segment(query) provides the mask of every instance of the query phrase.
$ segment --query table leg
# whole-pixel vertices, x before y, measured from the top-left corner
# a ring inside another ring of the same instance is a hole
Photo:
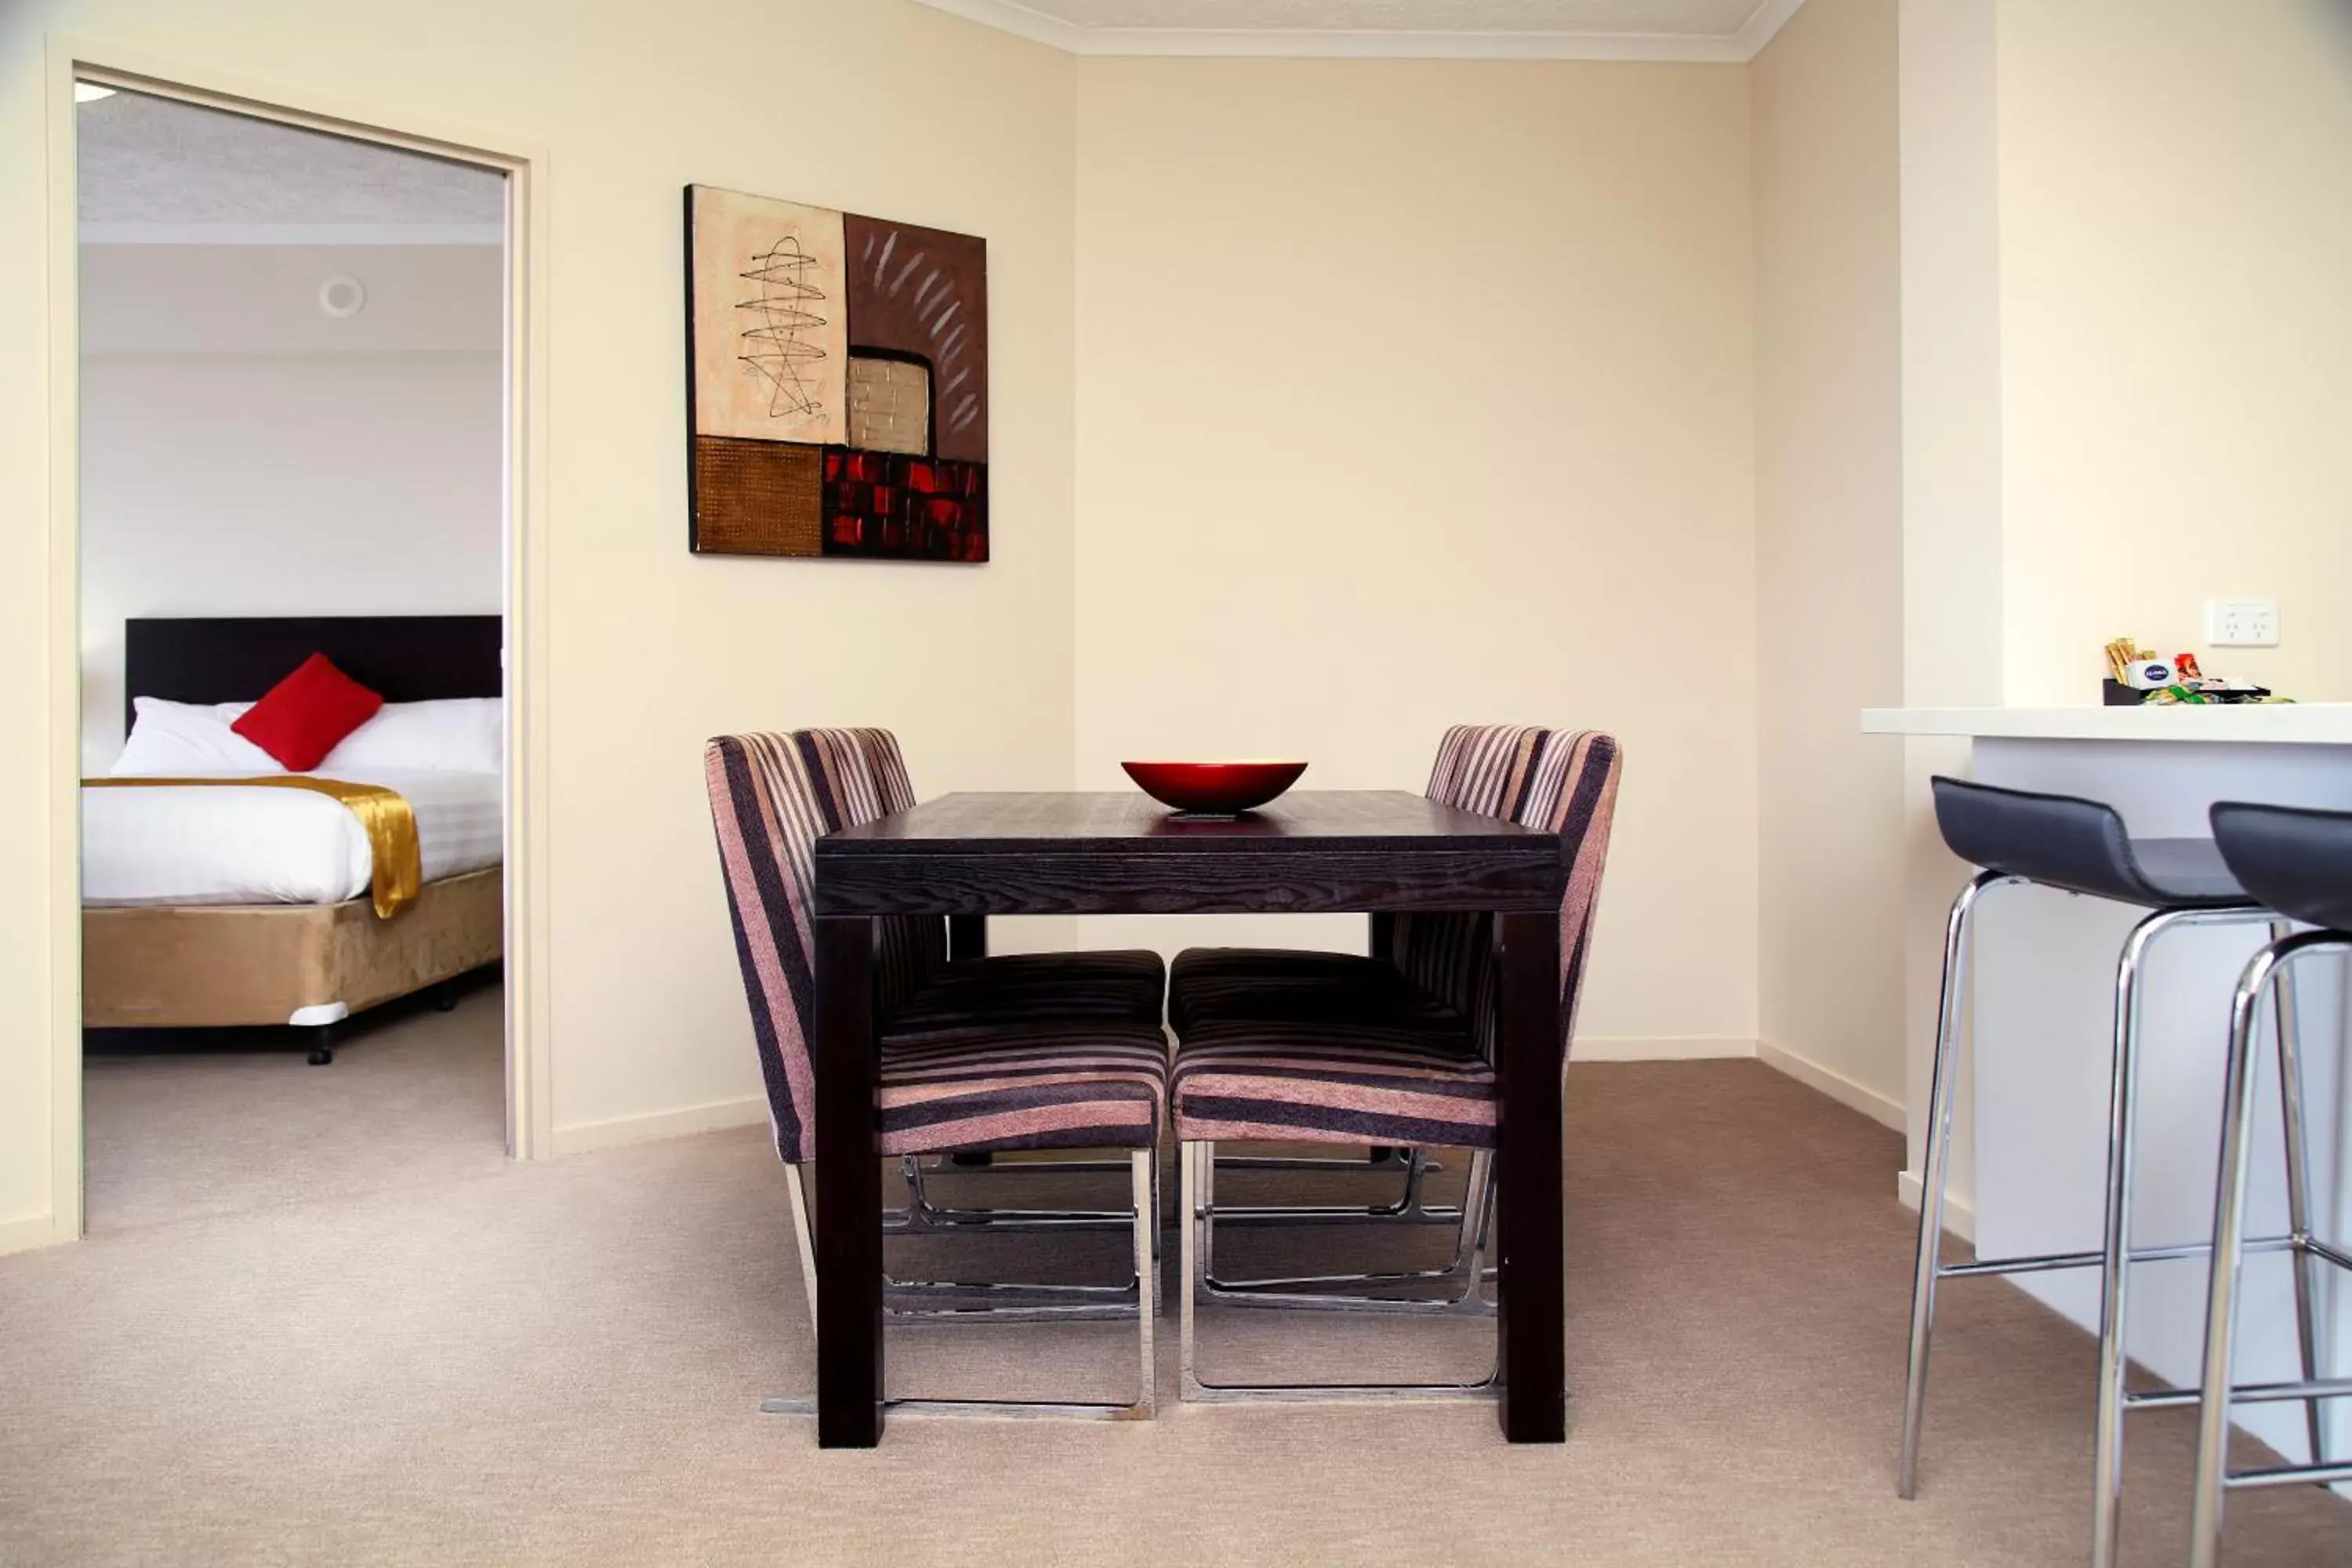
[[[871,1447],[880,1440],[884,1374],[880,1163],[877,1150],[877,1052],[874,1014],[874,927],[866,918],[821,917],[815,921],[816,1223],[818,1388],[818,1439],[820,1447]]]
[[[1500,1255],[1500,1351],[1503,1379],[1501,1422],[1511,1442],[1554,1443],[1565,1441],[1564,1294],[1564,1226],[1559,928],[1556,915],[1544,912],[1498,916],[1501,963],[1497,1056],[1499,1110],[1497,1227]]]
[[[948,952],[950,961],[957,962],[982,958],[987,956],[987,917],[983,914],[955,914],[948,917]]]

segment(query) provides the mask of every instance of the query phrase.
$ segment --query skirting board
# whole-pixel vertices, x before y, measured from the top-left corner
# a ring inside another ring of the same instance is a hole
[[[1905,1131],[1908,1121],[1905,1105],[1820,1064],[1767,1041],[1759,1041],[1755,1054],[1768,1065],[1892,1130]]]
[[[1947,1193],[1944,1207],[1944,1228],[1947,1233],[1972,1245],[1975,1238],[1973,1205]],[[1921,1181],[1917,1173],[1907,1170],[1898,1173],[1897,1198],[1905,1207],[1916,1213],[1921,1203]]]
[[[551,1153],[561,1156],[625,1144],[688,1135],[765,1122],[770,1112],[765,1098],[751,1097],[687,1107],[670,1110],[558,1127],[553,1130]]]
[[[54,1215],[44,1213],[0,1222],[0,1256],[46,1247],[66,1239],[58,1234]]]
[[[1752,1058],[1759,1053],[1754,1039],[1737,1037],[1593,1037],[1579,1035],[1573,1042],[1570,1058],[1573,1062],[1607,1061],[1643,1061]]]

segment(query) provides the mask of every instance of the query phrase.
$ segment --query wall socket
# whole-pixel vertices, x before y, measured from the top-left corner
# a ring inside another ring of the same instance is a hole
[[[2280,643],[2279,610],[2275,601],[2251,599],[2209,601],[2206,606],[2209,646],[2216,647],[2271,647]]]

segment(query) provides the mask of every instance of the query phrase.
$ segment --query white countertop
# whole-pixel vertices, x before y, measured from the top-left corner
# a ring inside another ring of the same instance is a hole
[[[1861,710],[1861,731],[1876,734],[1972,736],[1989,738],[2249,743],[2352,744],[2352,703],[2274,704],[2034,708],[1878,708]]]

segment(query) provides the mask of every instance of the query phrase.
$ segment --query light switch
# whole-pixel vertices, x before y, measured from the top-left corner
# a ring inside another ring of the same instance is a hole
[[[2279,607],[2274,600],[2213,600],[2207,604],[2208,645],[2216,647],[2273,647],[2280,643]]]

